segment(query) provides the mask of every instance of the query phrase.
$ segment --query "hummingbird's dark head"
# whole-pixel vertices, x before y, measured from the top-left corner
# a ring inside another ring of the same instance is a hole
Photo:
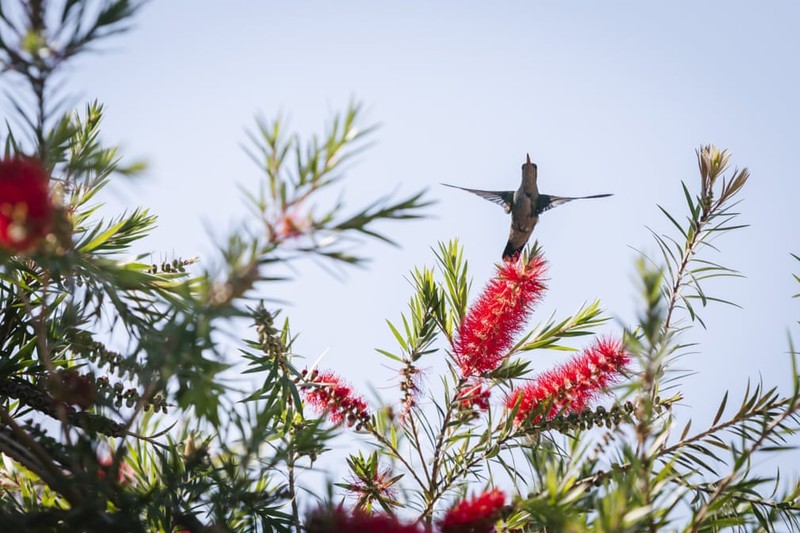
[[[529,154],[526,154],[526,163],[522,164],[522,168],[523,172],[527,167],[532,167],[535,169],[537,168],[535,163],[532,163]]]

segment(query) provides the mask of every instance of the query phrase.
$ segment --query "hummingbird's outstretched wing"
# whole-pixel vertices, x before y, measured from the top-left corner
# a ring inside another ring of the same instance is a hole
[[[537,199],[536,208],[536,215],[540,214],[548,210],[573,200],[601,198],[612,196],[614,194],[602,194],[578,197],[563,197],[544,194],[540,194]]]
[[[502,206],[506,213],[510,213],[513,201],[514,191],[489,191],[466,188],[442,183],[442,185],[463,190],[478,195],[485,199]]]

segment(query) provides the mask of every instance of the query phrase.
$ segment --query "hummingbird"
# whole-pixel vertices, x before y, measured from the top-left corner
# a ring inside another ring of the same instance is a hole
[[[517,191],[490,191],[460,187],[443,183],[443,185],[470,192],[502,206],[506,212],[511,214],[511,226],[507,243],[503,253],[503,260],[515,257],[525,246],[538,221],[540,214],[550,209],[573,200],[600,198],[612,196],[612,194],[601,194],[577,197],[564,197],[539,193],[537,183],[537,166],[532,162],[528,153],[527,160],[522,166],[522,178],[520,186]]]

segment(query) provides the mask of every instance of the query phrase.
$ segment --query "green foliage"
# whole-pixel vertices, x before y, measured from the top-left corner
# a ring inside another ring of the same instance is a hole
[[[203,268],[196,258],[176,258],[151,265],[146,240],[158,219],[141,207],[107,218],[101,217],[103,188],[113,179],[139,173],[142,163],[124,163],[116,147],[104,145],[100,137],[104,108],[94,101],[82,113],[62,109],[57,80],[64,64],[107,37],[124,31],[140,4],[126,1],[69,1],[61,3],[0,2],[0,61],[7,76],[23,80],[8,97],[21,127],[8,126],[4,144],[6,156],[30,155],[41,161],[52,177],[54,223],[51,236],[23,256],[0,248],[0,417],[0,450],[8,459],[2,475],[4,495],[0,521],[6,527],[62,531],[107,528],[130,531],[187,529],[194,531],[210,525],[241,530],[289,530],[298,520],[296,470],[321,455],[333,433],[318,420],[304,420],[297,384],[299,373],[291,366],[288,320],[280,330],[273,325],[277,311],[248,306],[259,284],[277,279],[270,266],[311,253],[346,262],[362,261],[337,244],[358,235],[392,241],[372,227],[383,220],[414,219],[427,204],[420,193],[398,201],[388,197],[346,216],[342,203],[297,228],[280,227],[300,207],[311,213],[322,191],[344,179],[343,165],[360,151],[372,128],[360,130],[360,107],[354,104],[331,124],[322,141],[280,137],[278,120],[262,133],[266,193],[250,199],[260,231],[241,230],[220,247],[221,269]],[[220,350],[217,340],[233,317],[253,322],[259,338],[243,344],[246,373],[257,374],[264,387],[243,393],[224,377],[242,366]],[[295,155],[296,175],[284,165],[289,150]]]
[[[394,245],[392,239],[372,227],[381,220],[406,220],[418,218],[420,209],[432,203],[423,199],[423,191],[396,202],[389,196],[383,197],[351,215],[344,215],[345,205],[340,201],[318,215],[307,200],[343,179],[343,168],[366,147],[365,142],[374,130],[374,126],[364,128],[360,126],[362,110],[360,105],[352,102],[344,114],[333,119],[323,139],[314,136],[306,144],[296,135],[286,133],[282,119],[272,121],[257,119],[257,131],[249,134],[252,146],[245,148],[250,157],[263,171],[267,177],[256,196],[245,191],[253,211],[260,220],[266,240],[262,253],[278,252],[282,244],[295,251],[318,255],[346,263],[361,263],[363,258],[349,252],[348,242],[358,235],[375,238]]]

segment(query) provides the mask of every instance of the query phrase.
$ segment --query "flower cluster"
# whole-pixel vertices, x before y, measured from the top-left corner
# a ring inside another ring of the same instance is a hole
[[[527,261],[517,260],[506,261],[497,267],[497,275],[488,285],[462,321],[453,347],[456,360],[464,377],[471,377],[495,369],[507,355],[507,350],[512,346],[515,336],[524,328],[526,319],[534,306],[541,298],[545,289],[544,278],[546,263],[538,253]]]
[[[135,481],[136,475],[132,467],[127,462],[123,461],[119,464],[116,476],[116,483],[120,485],[127,485]],[[98,466],[97,477],[102,480],[106,479],[109,474],[112,473],[113,459],[109,456],[106,455],[98,457]]]
[[[297,238],[307,233],[311,228],[312,222],[309,216],[301,214],[297,208],[288,210],[281,215],[275,233],[277,238],[285,240]]]
[[[340,506],[329,509],[319,509],[312,513],[304,529],[309,533],[422,533],[421,528],[414,524],[404,524],[395,517],[387,514],[370,514],[358,509],[349,511]]]
[[[494,523],[497,519],[505,503],[505,495],[500,489],[492,489],[472,498],[461,502],[452,507],[438,523],[441,533],[488,533],[494,530]]]
[[[363,398],[355,394],[352,387],[331,371],[319,373],[316,369],[310,372],[304,370],[303,374],[308,382],[304,391],[305,399],[318,413],[328,412],[331,422],[338,424],[344,421],[350,426],[366,422],[370,417],[367,405]]]
[[[411,410],[416,404],[418,395],[420,391],[419,381],[421,373],[418,367],[409,359],[404,359],[404,367],[401,372],[402,379],[399,386],[402,393],[401,407],[401,418],[407,417]]]
[[[51,230],[53,211],[49,193],[49,175],[40,163],[32,159],[19,157],[0,160],[0,246],[15,252],[25,252],[35,247],[38,243]]]
[[[561,412],[581,412],[595,396],[601,393],[610,385],[617,381],[626,365],[631,361],[620,340],[600,339],[566,363],[544,373],[527,385],[514,391],[507,399],[507,407],[512,408],[519,403],[519,408],[516,415],[517,422],[524,420],[544,402],[551,406],[546,417],[551,418]]]
[[[52,374],[48,382],[48,392],[52,395],[55,402],[62,402],[67,405],[77,406],[85,410],[94,404],[97,399],[97,393],[94,382],[89,376],[79,374],[75,369],[68,369]]]
[[[458,394],[456,399],[460,401],[460,406],[462,410],[468,411],[476,408],[479,410],[487,410],[489,407],[489,399],[491,395],[490,389],[480,382],[477,382],[469,385]]]

